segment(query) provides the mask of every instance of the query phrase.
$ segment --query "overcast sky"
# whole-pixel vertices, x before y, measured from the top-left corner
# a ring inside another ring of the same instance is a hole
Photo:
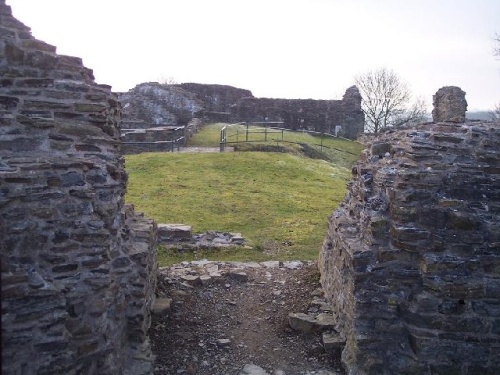
[[[353,84],[356,75],[381,67],[392,69],[409,84],[414,94],[423,98],[431,109],[432,96],[440,87],[450,85],[459,86],[466,92],[469,110],[490,109],[500,102],[500,59],[493,56],[493,36],[500,31],[500,0],[139,0],[6,0],[14,15],[32,29],[33,36],[58,47],[57,53],[81,57],[87,67],[93,69],[97,82],[112,85],[114,91],[125,91],[143,82],[173,79],[178,83],[189,82],[225,84],[251,90],[255,97],[340,99],[347,88]]]

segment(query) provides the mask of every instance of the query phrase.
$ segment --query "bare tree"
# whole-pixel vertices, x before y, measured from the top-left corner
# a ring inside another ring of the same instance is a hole
[[[411,93],[408,87],[399,77],[394,71],[385,68],[381,68],[355,77],[355,82],[362,96],[362,108],[365,114],[366,124],[365,129],[370,132],[378,133],[381,129],[392,126],[398,126],[408,122],[421,121],[425,116],[425,106],[423,100],[419,100],[412,105],[409,104],[411,97]]]
[[[494,47],[493,52],[495,56],[499,56],[500,58],[500,34],[495,33],[495,36],[493,37],[494,43]],[[490,113],[493,121],[497,124],[500,124],[500,103],[498,103],[493,111]]]
[[[493,50],[493,54],[500,57],[500,34],[497,34],[497,32],[493,38],[494,44]]]
[[[160,84],[165,85],[173,85],[178,83],[173,76],[167,76],[169,77],[162,76],[159,81]]]
[[[494,123],[499,124],[500,124],[500,103],[498,104],[497,104],[494,110],[490,112],[491,119]]]

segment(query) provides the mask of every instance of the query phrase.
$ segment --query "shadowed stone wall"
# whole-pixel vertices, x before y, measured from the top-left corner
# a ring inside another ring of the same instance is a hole
[[[0,244],[2,303],[2,374],[151,374],[151,354],[146,334],[150,323],[150,307],[153,302],[156,282],[155,225],[123,204],[127,180],[119,139],[120,105],[109,86],[95,84],[91,70],[84,67],[80,58],[56,55],[56,48],[31,36],[30,29],[12,17],[11,8],[0,0]]]
[[[362,159],[353,169],[353,177],[345,200],[330,218],[329,229],[320,256],[321,281],[337,322],[337,329],[347,340],[341,359],[351,375],[376,374],[478,374],[497,374],[500,367],[500,149],[500,128],[492,123],[473,122],[459,125],[446,122],[420,125],[416,127],[388,131],[373,139]]]

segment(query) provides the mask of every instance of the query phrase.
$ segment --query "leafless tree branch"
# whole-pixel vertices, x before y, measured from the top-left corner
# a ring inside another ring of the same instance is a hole
[[[365,114],[366,121],[366,125],[365,129],[377,133],[383,128],[391,126],[397,126],[410,121],[415,121],[422,120],[425,116],[425,106],[423,100],[419,100],[410,107],[409,104],[411,93],[408,87],[399,77],[394,71],[385,68],[381,68],[355,77],[356,85],[360,91],[362,98],[362,108]]]
[[[493,38],[494,43],[493,54],[500,57],[500,34],[497,34],[497,32]]]
[[[500,103],[498,103],[495,108],[491,113],[490,111],[491,119],[491,120],[497,124],[500,124]]]

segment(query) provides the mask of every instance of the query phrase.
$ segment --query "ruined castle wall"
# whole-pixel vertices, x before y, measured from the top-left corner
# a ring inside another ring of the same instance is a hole
[[[196,94],[174,85],[166,85],[153,82],[140,84],[131,90],[125,93],[118,94],[123,107],[122,111],[121,132],[122,149],[125,154],[132,154],[144,152],[166,152],[171,151],[185,144],[193,134],[197,132],[203,124],[202,120],[204,109],[202,101],[198,100]]]
[[[127,123],[131,120],[138,121],[145,125],[137,126],[146,128],[160,126],[180,126],[187,125],[192,118],[202,116],[203,107],[203,102],[196,98],[195,94],[180,87],[169,85],[165,85],[155,82],[142,83],[125,93],[118,94],[119,99],[123,106],[122,115],[124,122]]]
[[[225,85],[190,83],[183,83],[176,86],[195,94],[198,99],[203,103],[204,111],[204,115],[207,121],[219,122],[227,122],[231,121],[230,114],[230,109],[239,99],[247,97],[253,97],[251,91],[230,86]]]
[[[295,130],[305,130],[335,134],[335,127],[340,126],[339,135],[347,138],[354,139],[364,131],[364,115],[361,109],[361,95],[356,87],[350,87],[342,100],[285,99],[258,98],[250,97],[240,99],[232,109],[232,115],[233,121],[258,122],[283,122],[283,128]]]
[[[342,100],[342,119],[340,123],[341,127],[340,135],[349,139],[357,139],[358,136],[364,133],[365,116],[361,106],[361,102],[362,98],[358,88],[356,86],[352,86],[346,90]]]
[[[321,281],[335,314],[338,330],[347,338],[342,357],[349,374],[497,374],[500,363],[500,128],[491,123],[454,124],[447,122],[426,124],[384,133],[375,138],[362,159],[353,169],[353,177],[345,200],[330,218],[329,229],[320,257]]]
[[[335,123],[339,123],[342,119],[341,112],[341,101],[328,100],[298,99],[251,98],[244,98],[239,100],[233,110],[233,118],[235,121],[254,122],[283,122],[283,127],[294,130],[301,129],[315,131],[325,131],[330,132]]]
[[[185,83],[177,85],[163,85],[155,82],[139,84],[129,92],[118,94],[123,107],[122,141],[129,142],[131,137],[142,137],[151,139],[149,144],[125,144],[126,153],[150,151],[168,151],[169,145],[156,143],[169,137],[168,132],[150,131],[153,127],[187,125],[186,134],[187,140],[204,122],[282,122],[284,128],[295,130],[306,130],[329,133],[355,140],[364,130],[364,115],[361,109],[361,95],[355,86],[348,88],[342,100],[285,99],[255,98],[250,91],[229,86],[192,83]],[[143,129],[144,131],[133,134],[126,129]]]
[[[56,48],[31,36],[29,28],[13,18],[10,7],[0,0],[0,241],[2,304],[2,374],[118,374],[132,368],[136,374],[151,372],[150,350],[146,334],[150,321],[149,309],[153,301],[156,281],[155,223],[138,215],[123,205],[127,179],[119,141],[120,104],[109,86],[95,84],[91,70],[84,67],[80,58],[56,55]]]
[[[432,112],[433,121],[435,122],[448,121],[460,123],[465,123],[467,107],[467,102],[465,98],[466,93],[458,87],[454,86],[446,86],[439,89],[433,97],[433,104],[434,108]]]

